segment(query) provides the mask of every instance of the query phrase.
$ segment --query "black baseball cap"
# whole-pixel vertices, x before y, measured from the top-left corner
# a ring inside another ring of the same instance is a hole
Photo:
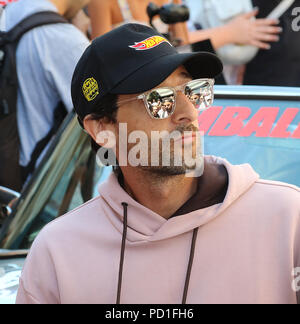
[[[219,58],[215,55],[207,52],[189,53],[179,53],[170,43],[166,38],[153,29],[147,26],[139,24],[125,24],[94,40],[84,53],[76,66],[72,81],[72,97],[74,108],[78,115],[79,121],[83,121],[84,117],[96,111],[97,105],[106,94],[138,94],[154,88],[161,83],[181,65],[184,65],[193,78],[214,78],[222,72],[223,66]]]

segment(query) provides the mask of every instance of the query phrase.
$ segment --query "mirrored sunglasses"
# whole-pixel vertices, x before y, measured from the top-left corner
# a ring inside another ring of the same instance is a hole
[[[122,104],[136,99],[143,100],[146,108],[151,118],[158,119],[164,119],[169,117],[175,112],[177,92],[181,91],[194,106],[198,111],[202,111],[207,109],[211,107],[213,103],[214,97],[214,90],[213,90],[215,79],[195,79],[184,84],[176,87],[163,87],[151,90],[131,99],[120,101],[119,104]]]

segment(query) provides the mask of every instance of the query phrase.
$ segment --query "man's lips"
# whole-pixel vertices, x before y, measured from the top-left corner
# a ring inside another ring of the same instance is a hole
[[[195,137],[196,139],[196,134],[195,132],[191,133],[192,132],[188,132],[182,135],[182,136],[177,138],[176,140],[175,138],[175,142],[189,142],[194,140]]]

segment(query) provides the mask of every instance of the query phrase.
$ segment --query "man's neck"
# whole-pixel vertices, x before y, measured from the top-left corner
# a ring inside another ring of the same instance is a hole
[[[144,206],[148,208],[166,219],[170,218],[174,213],[196,193],[198,184],[198,178],[191,178],[184,175],[159,177],[155,176],[149,172],[136,168],[126,167],[121,169],[124,177],[124,188],[130,196]]]
[[[137,168],[127,167],[122,168],[123,178],[123,187],[131,197],[144,206],[155,212],[166,219],[168,219],[172,216],[197,193],[197,199],[196,204],[198,209],[206,208],[215,204],[222,202],[226,194],[228,187],[228,174],[224,165],[209,163],[205,161],[204,166],[204,172],[201,177],[191,178],[184,175],[180,176],[159,177],[144,171]]]

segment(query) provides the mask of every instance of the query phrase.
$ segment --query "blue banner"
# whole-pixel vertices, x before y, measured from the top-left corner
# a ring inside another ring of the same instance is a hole
[[[227,99],[219,99],[214,101],[214,107],[200,114],[199,119],[200,129],[205,132],[204,145],[204,153],[207,155],[213,155],[225,158],[233,164],[238,164],[249,163],[260,174],[261,178],[285,182],[296,185],[300,187],[300,102],[276,100],[277,101],[263,100]]]

